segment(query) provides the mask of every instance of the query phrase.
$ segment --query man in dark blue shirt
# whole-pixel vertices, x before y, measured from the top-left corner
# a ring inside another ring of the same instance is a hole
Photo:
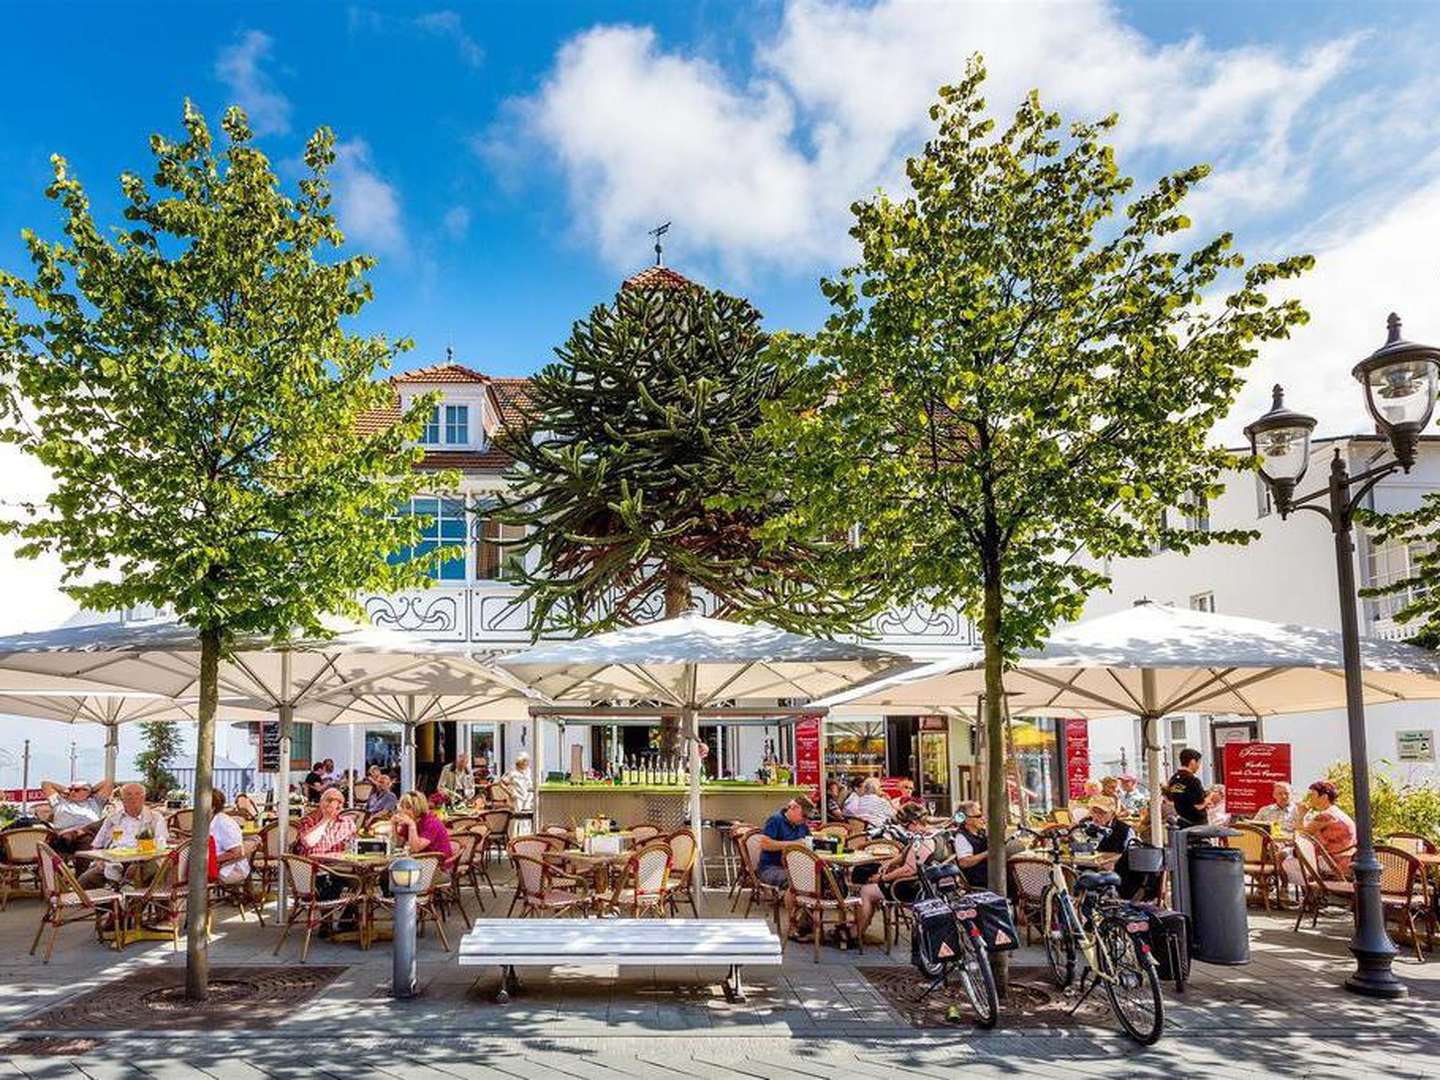
[[[787,889],[789,884],[781,853],[785,846],[799,841],[810,834],[806,820],[814,806],[806,796],[797,796],[784,807],[770,816],[763,827],[764,838],[760,843],[761,851],[756,873],[761,882],[779,889]]]

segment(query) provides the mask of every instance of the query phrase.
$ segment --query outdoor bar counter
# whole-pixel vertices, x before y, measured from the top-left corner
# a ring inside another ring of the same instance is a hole
[[[648,824],[673,830],[685,824],[689,791],[687,784],[650,784],[616,785],[598,782],[547,782],[540,785],[537,825],[574,825],[591,818],[611,818],[622,826]],[[706,822],[744,821],[759,824],[795,796],[808,790],[801,786],[740,781],[714,781],[701,784],[701,818]]]

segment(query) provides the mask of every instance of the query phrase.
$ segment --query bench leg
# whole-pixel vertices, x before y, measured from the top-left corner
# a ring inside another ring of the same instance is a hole
[[[499,1004],[506,1004],[510,999],[511,991],[519,991],[519,982],[512,965],[502,965],[500,969],[500,981],[495,1000]]]
[[[731,965],[723,986],[726,999],[731,1002],[742,1003],[746,1001],[746,997],[743,985],[740,965]]]

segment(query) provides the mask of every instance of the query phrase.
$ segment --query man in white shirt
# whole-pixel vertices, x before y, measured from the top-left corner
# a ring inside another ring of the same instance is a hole
[[[155,841],[157,849],[163,849],[169,840],[165,817],[158,811],[145,805],[145,788],[136,782],[121,785],[119,792],[121,806],[102,820],[92,842],[93,849],[136,848],[142,832],[148,832]],[[118,885],[127,877],[125,865],[96,860],[79,876],[82,887],[95,888],[103,884]],[[158,863],[132,865],[132,879],[149,879]]]
[[[872,826],[878,826],[886,823],[895,816],[895,809],[892,803],[884,797],[879,780],[873,777],[864,780],[858,794],[852,795],[843,808],[848,816],[860,818]]]
[[[455,798],[467,801],[472,800],[475,794],[475,782],[467,754],[459,753],[452,764],[445,765],[438,780],[438,788]]]
[[[58,853],[67,854],[89,847],[105,811],[105,807],[112,793],[113,785],[108,779],[96,785],[81,781],[75,781],[66,786],[49,780],[41,780],[41,788],[51,808],[51,825],[55,832],[51,845]]]
[[[522,752],[516,756],[514,766],[502,780],[514,795],[514,811],[519,812],[527,812],[533,809],[533,780],[530,773],[530,760],[528,754]]]
[[[1281,781],[1274,784],[1272,790],[1272,802],[1261,808],[1252,816],[1254,821],[1266,824],[1279,824],[1282,830],[1288,832],[1295,832],[1297,827],[1297,808],[1293,802],[1292,788],[1289,783]]]
[[[226,805],[226,797],[222,791],[212,790],[212,812],[209,834],[215,846],[219,880],[224,884],[238,885],[250,876],[250,865],[244,850],[244,840],[241,825],[231,816],[223,812]]]

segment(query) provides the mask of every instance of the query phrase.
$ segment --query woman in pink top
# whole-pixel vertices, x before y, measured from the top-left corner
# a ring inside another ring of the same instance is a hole
[[[412,791],[400,799],[392,819],[396,837],[410,853],[435,852],[441,855],[443,868],[448,871],[452,868],[454,849],[447,829],[443,821],[431,810],[428,798],[423,793]]]
[[[1307,802],[1311,810],[1301,827],[1303,831],[1315,838],[1331,857],[1342,874],[1348,877],[1356,843],[1356,827],[1353,820],[1336,802],[1338,795],[1336,787],[1328,781],[1321,780],[1310,785]]]

